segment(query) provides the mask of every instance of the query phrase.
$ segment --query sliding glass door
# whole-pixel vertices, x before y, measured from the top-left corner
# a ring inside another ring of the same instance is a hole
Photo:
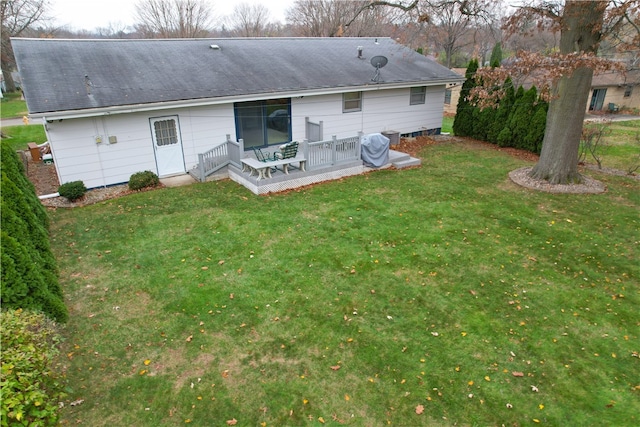
[[[236,129],[237,138],[244,140],[245,149],[265,147],[272,145],[281,144],[291,140],[291,108],[290,99],[289,98],[279,99],[238,103],[234,104],[235,109]]]

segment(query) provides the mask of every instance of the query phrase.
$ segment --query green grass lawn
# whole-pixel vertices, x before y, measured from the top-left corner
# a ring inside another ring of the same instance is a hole
[[[235,418],[238,426],[350,425],[355,426],[408,425],[597,425],[636,426],[640,412],[638,245],[640,183],[634,179],[587,172],[608,185],[608,191],[600,196],[536,193],[509,183],[507,172],[529,164],[500,152],[467,143],[446,143],[424,147],[422,168],[399,171],[380,171],[282,194],[261,197],[228,180],[141,193],[83,208],[52,211],[52,246],[58,258],[71,319],[66,327],[62,361],[71,387],[62,422],[95,426],[172,426],[176,425],[223,426]],[[84,403],[71,407],[68,403],[78,399]]]
[[[636,120],[616,122],[611,122],[608,126],[610,131],[604,138],[604,143],[598,153],[602,158],[602,166],[617,169],[626,172],[640,169],[640,119]],[[589,154],[586,159],[587,163],[598,164]],[[594,126],[594,124],[588,124],[585,126]]]
[[[21,93],[18,92],[14,93],[9,93],[3,94],[3,98],[0,100],[0,118],[5,118],[20,117],[24,116],[28,114],[28,110],[25,101],[21,100]]]
[[[23,150],[27,149],[27,144],[30,142],[34,142],[38,144],[41,144],[47,140],[47,137],[43,125],[20,125],[18,126],[11,126],[3,127],[2,130],[3,134],[7,137],[8,142],[14,150]]]

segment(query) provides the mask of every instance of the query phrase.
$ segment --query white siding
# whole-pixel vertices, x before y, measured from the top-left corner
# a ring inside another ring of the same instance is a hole
[[[427,87],[425,104],[415,105],[410,105],[410,88],[405,89],[370,91],[363,92],[362,111],[346,113],[342,113],[342,98],[341,94],[292,99],[292,127],[293,139],[302,139],[305,135],[305,117],[309,117],[312,122],[324,121],[324,138],[328,140],[333,134],[339,138],[352,136],[359,131],[369,134],[390,130],[402,133],[410,133],[441,128],[442,124],[444,95],[445,85],[440,86]]]
[[[236,135],[233,103],[223,105],[187,108],[125,114],[115,114],[93,118],[53,121],[47,124],[47,134],[52,147],[55,163],[61,183],[82,180],[89,189],[127,182],[132,174],[146,170],[157,171],[149,119],[168,116],[178,116],[184,152],[185,170],[193,168],[198,163],[198,154],[208,150],[224,142],[228,133],[234,140]],[[324,121],[324,139],[335,135],[339,138],[353,136],[361,131],[367,134],[390,130],[407,133],[441,128],[445,85],[427,88],[425,105],[410,105],[410,89],[363,91],[361,112],[342,113],[342,94],[300,97],[291,99],[293,140],[299,140],[305,137],[305,116],[314,122]],[[117,143],[109,144],[109,137],[117,137]],[[96,137],[101,137],[102,142],[96,144]]]
[[[61,183],[82,180],[88,188],[100,187],[127,182],[133,173],[148,170],[157,172],[149,118],[178,115],[185,159],[185,167],[187,171],[197,164],[198,154],[224,142],[227,134],[235,135],[235,125],[232,105],[197,108],[179,109],[145,113],[122,114],[95,118],[54,121],[47,124],[47,135],[52,147],[55,163]],[[109,144],[109,136],[117,138],[117,143]],[[102,137],[102,143],[96,143],[96,136]]]

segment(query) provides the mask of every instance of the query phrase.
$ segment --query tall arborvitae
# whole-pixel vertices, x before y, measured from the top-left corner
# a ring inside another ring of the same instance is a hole
[[[22,172],[22,166],[15,152],[2,143],[2,153],[1,192],[0,203],[1,255],[2,259],[0,275],[1,289],[0,299],[3,307],[31,309],[39,310],[58,321],[66,321],[68,314],[64,302],[58,280],[56,261],[50,248],[47,227],[46,213],[36,195],[34,189]]]
[[[502,51],[501,44],[502,43],[498,42],[494,45],[494,47],[492,51],[490,59],[490,63],[491,67],[499,67],[502,61]]]
[[[499,101],[493,120],[487,133],[487,140],[495,144],[498,144],[498,136],[507,124],[509,116],[515,102],[515,90],[512,82],[510,78],[508,78],[503,85],[505,92],[505,96]]]
[[[546,126],[546,121],[549,103],[543,100],[538,100],[538,101],[534,108],[534,112],[529,125],[529,130],[524,141],[524,149],[540,154],[544,137]]]
[[[525,141],[529,132],[530,127],[530,123],[533,117],[535,105],[538,98],[535,85],[525,92],[518,102],[509,119],[509,126],[512,131],[512,144],[509,146],[522,149],[527,149]]]
[[[518,107],[524,95],[524,90],[521,85],[516,92],[514,97],[514,101],[509,113],[509,115],[506,121],[505,125],[498,135],[498,138],[497,142],[499,146],[506,147],[513,147],[513,139],[512,118],[514,117],[515,111]]]
[[[473,133],[473,115],[474,107],[470,104],[468,99],[471,89],[476,86],[475,75],[479,65],[477,59],[473,59],[469,64],[466,71],[465,76],[466,79],[462,86],[459,100],[457,105],[456,114],[453,125],[453,131],[456,136],[471,136]]]

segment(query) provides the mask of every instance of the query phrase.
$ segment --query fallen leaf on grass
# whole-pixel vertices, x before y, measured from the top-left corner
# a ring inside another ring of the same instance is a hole
[[[82,404],[84,401],[84,399],[78,399],[74,401],[69,404],[71,406],[76,406]]]
[[[190,335],[190,336],[186,338],[186,342],[191,342],[193,337],[193,335]]]
[[[415,413],[419,415],[421,415],[424,411],[424,406],[422,405],[417,405],[415,409]]]
[[[522,377],[525,375],[521,372],[514,371],[513,373],[512,371],[512,375],[515,377]]]
[[[341,367],[340,365],[334,365],[336,366],[331,366],[331,369],[334,371],[336,371],[342,368]]]
[[[226,423],[227,425],[232,426],[236,425],[237,424],[237,420],[234,418],[235,419],[227,420]]]

